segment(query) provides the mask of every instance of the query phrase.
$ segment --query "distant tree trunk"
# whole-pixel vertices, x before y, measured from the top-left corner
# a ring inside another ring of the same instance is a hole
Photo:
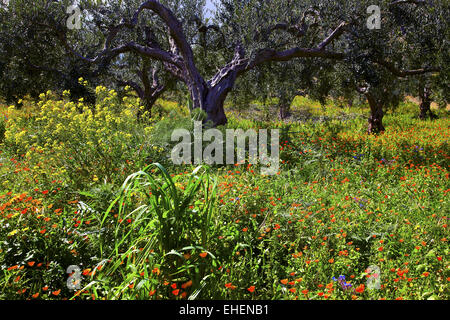
[[[385,130],[384,126],[382,121],[384,116],[383,107],[382,103],[372,95],[370,93],[366,93],[365,96],[367,97],[371,112],[368,123],[368,133],[371,134],[378,134],[384,132]]]
[[[290,104],[292,100],[288,98],[290,97],[284,94],[279,97],[279,119],[283,120],[287,118],[291,115],[290,110]]]
[[[142,86],[137,83],[133,81],[124,81],[120,79],[116,79],[119,86],[128,86],[132,88],[136,93],[142,102],[144,108],[137,111],[137,117],[138,121],[142,121],[142,116],[145,112],[149,118],[151,118],[153,106],[156,102],[166,90],[168,88],[168,84],[160,84],[160,82],[157,74],[158,70],[155,68],[151,69],[148,59],[144,59],[141,70],[137,72],[142,84]],[[151,71],[152,75],[150,79],[149,71]]]
[[[353,102],[354,102],[353,98],[348,98],[347,102],[348,106],[348,107],[352,108],[353,106]]]
[[[420,113],[419,117],[422,121],[428,118],[432,119],[436,117],[431,110],[431,101],[430,94],[431,96],[431,91],[428,87],[421,85],[419,90],[420,104]]]
[[[142,96],[140,98],[143,104],[143,110],[139,109],[137,113],[137,118],[140,122],[142,119],[142,115],[145,113],[147,113],[148,118],[151,118],[152,114],[152,109],[157,99],[151,96]]]

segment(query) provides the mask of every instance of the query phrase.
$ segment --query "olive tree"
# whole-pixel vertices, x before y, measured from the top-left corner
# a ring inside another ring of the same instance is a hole
[[[223,105],[225,99],[234,86],[236,79],[245,73],[265,63],[273,61],[287,61],[299,58],[343,59],[345,53],[327,50],[331,43],[342,35],[346,26],[346,22],[338,22],[332,26],[317,26],[316,31],[310,35],[308,31],[310,24],[315,24],[313,16],[317,14],[299,1],[281,1],[276,3],[265,1],[236,1],[235,5],[229,13],[234,15],[234,22],[228,25],[223,19],[216,28],[222,35],[229,60],[224,65],[216,65],[216,72],[209,80],[205,80],[196,61],[194,43],[199,37],[191,33],[192,29],[198,35],[198,26],[191,22],[202,18],[191,12],[184,12],[179,8],[187,8],[188,1],[183,1],[164,4],[159,1],[144,1],[131,16],[122,16],[121,22],[109,28],[108,32],[105,36],[101,50],[91,57],[80,54],[66,36],[67,32],[61,28],[58,35],[61,42],[69,52],[87,62],[99,64],[104,64],[121,55],[129,52],[161,62],[166,70],[174,77],[185,84],[189,91],[194,107],[203,109],[215,126],[227,123]],[[144,13],[148,13],[155,21],[152,27],[154,32],[163,32],[161,38],[155,37],[144,43],[124,38],[119,34],[137,28]],[[287,33],[286,40],[274,41],[274,32]],[[291,21],[279,24],[288,14],[292,15]],[[295,3],[299,8],[293,12],[289,11]],[[225,1],[219,7],[226,5]],[[270,17],[273,11],[274,16]]]
[[[334,9],[329,12],[331,20],[339,18],[349,22],[346,32],[337,44],[344,47],[345,58],[332,66],[336,81],[321,87],[329,89],[331,94],[335,97],[347,96],[350,100],[353,95],[359,94],[367,99],[370,109],[368,128],[368,133],[378,133],[385,130],[383,123],[384,110],[390,107],[395,107],[409,91],[408,88],[415,78],[428,76],[436,73],[445,74],[446,65],[442,56],[445,50],[446,36],[437,34],[448,26],[443,18],[449,7],[433,1],[378,1],[380,28],[371,28],[369,21],[362,15],[373,1],[337,1],[333,3]],[[428,24],[422,23],[424,15],[429,20]],[[440,26],[434,28],[431,21]],[[424,41],[431,44],[424,46]],[[327,78],[319,75],[319,82],[322,77]]]

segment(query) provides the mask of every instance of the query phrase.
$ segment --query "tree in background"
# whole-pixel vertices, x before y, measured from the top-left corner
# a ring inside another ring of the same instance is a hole
[[[276,2],[263,0],[217,0],[217,10],[212,23],[204,18],[205,0],[104,1],[100,3],[84,0],[77,2],[83,13],[83,28],[71,30],[67,26],[67,20],[71,15],[67,13],[68,1],[36,1],[33,14],[27,13],[25,1],[15,0],[13,18],[27,19],[26,31],[46,30],[48,38],[58,39],[58,46],[50,53],[55,55],[53,66],[61,65],[62,47],[69,59],[74,59],[95,70],[91,73],[95,78],[116,79],[121,84],[141,83],[133,86],[138,95],[145,98],[150,109],[154,96],[164,84],[155,80],[170,78],[184,84],[189,93],[193,108],[200,108],[206,112],[208,120],[217,126],[227,123],[223,104],[239,78],[248,74],[249,88],[256,88],[255,95],[267,90],[281,101],[282,116],[287,113],[286,107],[296,89],[304,89],[312,95],[321,98],[335,86],[331,72],[342,72],[336,65],[343,64],[351,75],[345,81],[367,98],[370,106],[369,132],[383,132],[383,109],[399,100],[397,79],[441,70],[446,56],[431,57],[418,55],[422,44],[417,40],[436,33],[431,26],[411,22],[410,15],[427,14],[431,22],[446,25],[445,14],[449,6],[429,1],[404,1],[380,0],[381,16],[381,30],[371,30],[367,24],[367,8],[373,4],[371,0],[350,1],[282,0]],[[45,48],[38,48],[32,41],[26,48],[45,53],[50,41]],[[432,48],[442,45],[442,35]],[[157,77],[156,69],[161,70],[163,77]],[[255,74],[259,82],[251,83]],[[268,64],[277,63],[277,69]],[[47,68],[33,63],[42,70]],[[13,30],[14,26],[10,22],[9,29]],[[5,18],[12,12],[5,12]]]
[[[28,95],[36,99],[40,93],[49,90],[61,91],[65,89],[70,89],[73,100],[82,97],[92,101],[93,95],[84,87],[77,80],[82,77],[93,83],[97,80],[90,65],[68,55],[62,46],[58,45],[53,35],[46,30],[42,25],[48,15],[59,13],[63,15],[65,11],[59,10],[63,7],[56,7],[52,1],[37,0],[32,3],[24,0],[11,0],[8,5],[0,4],[0,94],[5,98],[7,103],[17,103],[18,99]],[[69,1],[62,1],[69,7]],[[87,43],[92,40],[85,39]]]
[[[289,35],[288,41],[270,39],[273,32],[280,29],[279,25],[267,25],[272,21],[284,19],[292,7],[292,1],[284,1],[274,9],[274,4],[263,1],[252,1],[241,3],[232,8],[233,22],[227,25],[225,20],[221,21],[220,27],[228,54],[233,53],[231,60],[227,64],[220,66],[212,78],[207,82],[202,75],[194,54],[194,46],[198,31],[192,34],[190,29],[198,29],[190,21],[199,17],[189,10],[180,16],[176,9],[187,9],[190,1],[177,2],[172,4],[173,11],[157,0],[143,2],[131,17],[122,17],[122,22],[110,28],[103,42],[102,50],[92,58],[81,55],[71,44],[64,31],[60,28],[59,38],[68,51],[85,61],[104,65],[124,53],[130,52],[162,62],[165,69],[177,79],[185,83],[189,91],[194,107],[203,109],[215,126],[227,123],[223,105],[226,97],[234,86],[237,77],[267,62],[274,61],[286,61],[296,58],[308,58],[315,57],[331,59],[342,59],[344,54],[325,50],[327,46],[343,33],[344,23],[339,24],[330,31],[328,27],[320,31],[322,41],[317,41],[317,45],[306,47],[299,46],[307,32],[309,16],[315,14],[307,8],[292,20],[292,25],[286,23],[280,28]],[[158,17],[154,23],[155,32],[162,31],[161,38],[154,37],[151,43],[142,44],[132,40],[121,41],[120,30],[133,30],[139,25],[141,16],[144,12]],[[259,17],[266,12],[272,14],[272,9],[276,17]],[[249,14],[240,19],[242,11]],[[262,26],[269,26],[269,30],[261,30]],[[254,38],[249,40],[249,31]],[[238,25],[238,29],[233,29],[233,25]]]
[[[410,93],[409,86],[414,77],[429,75],[443,70],[443,60],[440,56],[447,38],[441,35],[434,39],[433,49],[426,54],[422,54],[424,50],[422,39],[436,36],[436,30],[429,25],[424,25],[416,21],[425,15],[432,21],[445,27],[447,22],[442,19],[444,13],[448,10],[448,6],[434,4],[430,5],[421,1],[379,1],[381,12],[381,24],[380,29],[371,29],[366,26],[366,19],[361,15],[370,5],[372,1],[336,1],[331,4],[335,8],[330,11],[329,17],[334,20],[339,18],[349,22],[345,35],[336,44],[342,47],[345,53],[345,59],[339,60],[337,64],[328,69],[327,73],[336,71],[335,80],[331,82],[327,80],[330,76],[324,75],[318,76],[319,82],[329,82],[321,86],[326,93],[327,88],[333,97],[338,98],[343,96],[351,100],[355,94],[360,94],[367,99],[370,109],[368,128],[368,133],[379,133],[384,131],[383,118],[386,109],[396,107],[406,94]]]

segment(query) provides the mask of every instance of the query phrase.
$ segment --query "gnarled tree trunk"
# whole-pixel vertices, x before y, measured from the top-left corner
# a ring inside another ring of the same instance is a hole
[[[369,93],[366,93],[365,96],[367,97],[371,112],[368,123],[368,133],[371,134],[377,134],[381,133],[385,131],[385,129],[382,122],[384,115],[382,102]]]
[[[225,114],[224,107],[224,102],[228,93],[231,89],[234,84],[234,80],[228,89],[224,86],[216,85],[212,87],[206,85],[204,86],[198,86],[192,85],[189,91],[192,98],[197,97],[193,101],[193,108],[195,109],[199,108],[205,112],[207,116],[204,122],[212,122],[213,126],[227,125],[227,118]]]
[[[200,108],[208,114],[205,122],[212,122],[214,126],[226,125],[228,121],[224,109],[224,103],[227,96],[233,88],[237,78],[240,73],[244,72],[244,70],[239,68],[242,64],[241,60],[244,53],[237,47],[233,60],[219,71],[212,79],[207,82],[200,78],[198,81],[191,81],[188,83],[189,91],[193,101],[194,108]]]

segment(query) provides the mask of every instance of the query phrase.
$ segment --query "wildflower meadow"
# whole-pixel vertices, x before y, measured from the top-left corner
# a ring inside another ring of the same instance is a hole
[[[168,116],[139,123],[133,115],[139,109],[138,98],[119,100],[116,91],[97,86],[97,103],[95,113],[81,101],[77,103],[55,98],[48,92],[37,102],[28,101],[21,112],[6,106],[2,109],[1,193],[1,298],[6,299],[388,299],[448,299],[448,192],[448,159],[449,120],[445,112],[439,120],[422,122],[412,118],[415,105],[409,102],[402,107],[403,113],[388,114],[385,122],[395,124],[381,136],[370,136],[363,131],[365,120],[359,117],[347,120],[311,121],[294,124],[239,119],[230,114],[231,125],[247,128],[277,127],[281,130],[280,167],[276,175],[262,176],[256,165],[174,166],[169,159],[171,144],[160,140],[168,121],[192,126],[189,118],[171,111],[172,105],[160,101]],[[299,111],[305,104],[320,114],[313,100],[302,98],[297,101]],[[379,281],[379,288],[367,288],[371,280]],[[367,270],[370,266],[377,266],[378,274]],[[76,271],[78,283],[69,283]],[[327,108],[337,111],[331,102]],[[68,266],[76,267],[68,273]]]
[[[0,300],[57,301],[131,300],[169,302],[163,309],[167,317],[229,315],[278,316],[268,301],[319,301],[326,304],[333,300],[448,300],[450,275],[448,232],[450,183],[449,2],[422,0],[155,0],[100,1],[84,0],[0,0]],[[249,301],[215,310],[198,302]]]

